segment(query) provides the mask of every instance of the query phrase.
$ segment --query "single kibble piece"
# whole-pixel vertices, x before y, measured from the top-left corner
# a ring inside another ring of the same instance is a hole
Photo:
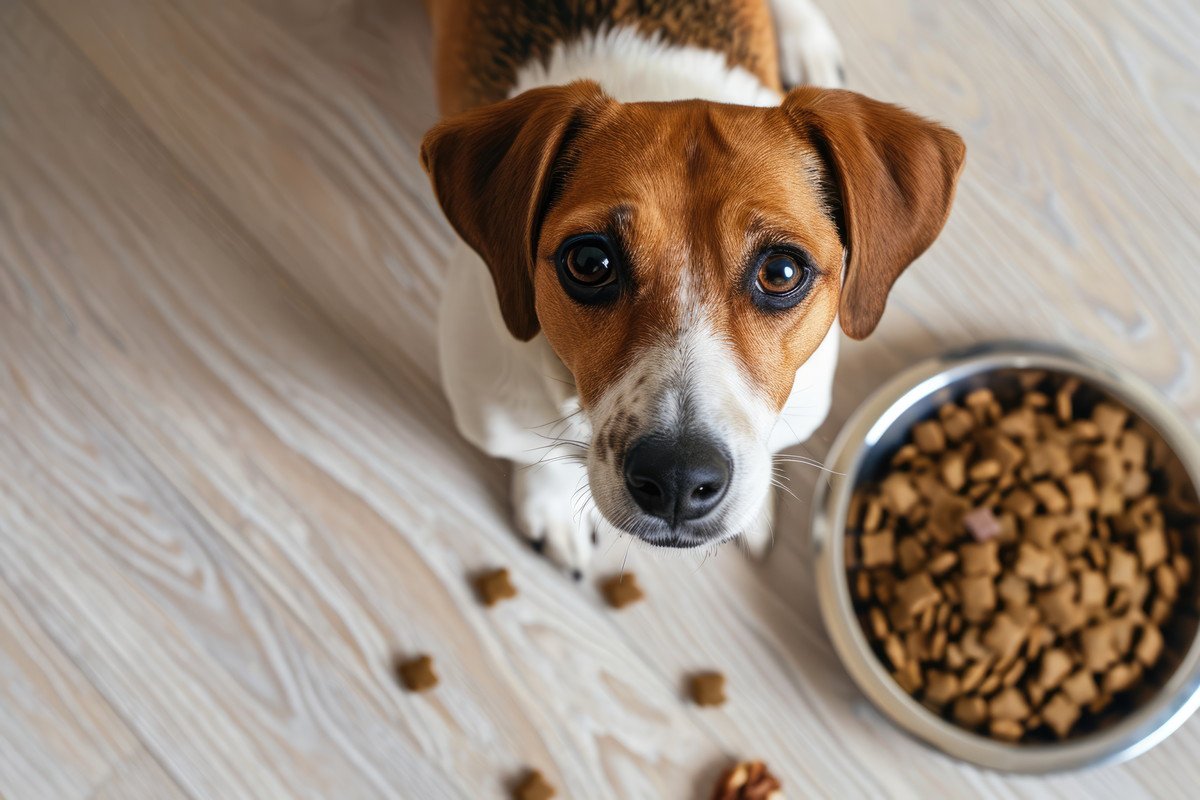
[[[427,655],[421,655],[410,660],[399,664],[397,670],[403,684],[408,691],[421,692],[432,688],[438,684],[438,678],[433,669],[433,662],[431,657]]]
[[[1067,496],[1060,490],[1057,484],[1052,481],[1041,481],[1031,485],[1031,491],[1034,496],[1049,513],[1059,514],[1068,510],[1069,504]]]
[[[1081,712],[1078,704],[1073,702],[1063,692],[1054,695],[1043,707],[1041,711],[1041,717],[1060,739],[1065,738],[1078,720]]]
[[[1067,678],[1074,666],[1074,660],[1068,652],[1061,648],[1055,648],[1045,652],[1042,656],[1041,665],[1037,680],[1045,689],[1053,689],[1057,687]]]
[[[1128,411],[1111,403],[1098,403],[1093,412],[1092,420],[1104,438],[1109,441],[1115,441],[1120,435],[1129,417]]]
[[[1108,588],[1104,576],[1098,571],[1089,569],[1080,574],[1079,583],[1080,588],[1079,599],[1080,603],[1086,610],[1096,610],[1103,607],[1108,595]]]
[[[913,430],[913,441],[922,452],[928,454],[936,454],[942,452],[946,446],[946,436],[942,425],[934,419],[916,424]]]
[[[515,800],[549,800],[557,795],[555,788],[547,782],[543,775],[538,770],[530,770],[516,787],[513,796]]]
[[[982,698],[976,695],[970,696],[961,696],[955,701],[952,712],[954,719],[961,725],[968,728],[976,728],[987,720],[987,702]]]
[[[502,600],[511,598],[517,595],[516,589],[511,582],[509,570],[505,568],[500,568],[480,575],[475,582],[477,592],[485,605],[491,607]]]
[[[708,672],[694,675],[691,680],[691,692],[693,700],[697,705],[705,707],[722,705],[726,702],[725,687],[725,675],[715,672]]]
[[[974,464],[967,473],[972,482],[979,483],[989,481],[999,477],[1002,471],[1002,466],[998,460],[994,459],[985,459]]]
[[[710,800],[784,800],[780,781],[771,774],[763,762],[755,760],[738,763],[724,772],[717,781]]]
[[[1152,569],[1164,561],[1168,555],[1168,544],[1163,530],[1158,528],[1141,531],[1136,540],[1138,554],[1143,569],[1148,570]]]
[[[1024,729],[1020,722],[1012,719],[992,719],[989,725],[989,732],[991,736],[1002,741],[1007,741],[1011,742],[1019,740],[1024,734]]]
[[[954,673],[935,670],[930,670],[927,674],[925,698],[932,703],[939,706],[945,705],[956,698],[960,691],[960,680]]]
[[[1102,672],[1118,659],[1111,622],[1101,622],[1084,629],[1081,634],[1080,641],[1086,665],[1093,672]]]
[[[1140,663],[1147,668],[1152,667],[1158,660],[1163,650],[1164,642],[1162,634],[1157,626],[1151,625],[1144,625],[1142,629],[1141,637],[1134,651],[1135,656]]]
[[[1072,701],[1081,706],[1092,702],[1098,695],[1098,689],[1090,672],[1081,669],[1070,676],[1062,683],[1062,690]]]
[[[873,534],[865,534],[860,538],[862,563],[864,567],[871,568],[882,566],[888,566],[894,563],[895,557],[894,535],[892,531],[884,531]]]
[[[1000,536],[1004,532],[1000,521],[989,507],[979,507],[966,514],[963,519],[964,524],[971,535],[977,542],[986,542]]]
[[[969,542],[961,545],[959,549],[963,574],[970,576],[986,575],[991,576],[1001,572],[999,558],[999,543],[994,540],[978,542]]]
[[[1016,575],[1038,586],[1044,586],[1049,582],[1050,572],[1053,566],[1053,559],[1047,551],[1029,543],[1020,543],[1013,569]]]
[[[969,622],[982,622],[988,619],[996,607],[996,594],[993,578],[987,575],[978,575],[974,576],[963,576],[960,580],[961,601],[963,617]]]
[[[917,615],[938,601],[940,595],[928,573],[919,573],[906,579],[896,586],[896,598],[909,615]]]
[[[1097,489],[1093,477],[1084,471],[1070,475],[1063,480],[1070,500],[1071,509],[1079,511],[1089,511],[1095,508],[1098,503]]]
[[[642,599],[644,594],[637,581],[635,574],[627,572],[620,575],[614,576],[604,581],[601,585],[601,591],[607,603],[613,608],[621,609]]]
[[[1027,701],[1019,690],[1011,687],[1001,690],[989,703],[989,713],[993,719],[1020,720],[1028,717],[1030,711]]]
[[[884,480],[881,485],[882,500],[886,508],[893,513],[902,516],[906,516],[920,500],[920,496],[907,476],[899,473],[894,473]]]
[[[1118,548],[1111,548],[1108,552],[1108,581],[1111,586],[1129,587],[1133,585],[1136,580],[1138,569],[1137,557],[1125,550]]]

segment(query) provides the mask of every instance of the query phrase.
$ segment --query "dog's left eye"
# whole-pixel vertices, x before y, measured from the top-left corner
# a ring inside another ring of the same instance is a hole
[[[557,269],[560,281],[565,291],[577,301],[592,304],[607,302],[614,299],[620,290],[620,263],[616,250],[605,236],[598,234],[588,234],[570,239],[560,247],[557,258]]]
[[[771,295],[783,295],[795,290],[806,280],[806,268],[789,255],[785,254],[774,254],[765,259],[759,269],[757,277],[758,288]]]
[[[761,254],[748,272],[747,279],[751,300],[764,311],[781,311],[794,307],[803,301],[812,285],[816,271],[804,253],[788,249],[771,249]]]

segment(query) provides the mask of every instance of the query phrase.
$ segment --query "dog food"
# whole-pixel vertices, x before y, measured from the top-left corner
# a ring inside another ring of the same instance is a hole
[[[621,609],[642,599],[645,595],[637,582],[636,577],[633,573],[624,573],[608,579],[601,584],[601,592],[611,607]]]
[[[433,662],[431,657],[427,655],[421,655],[399,664],[397,670],[403,684],[408,691],[421,692],[430,689],[437,685],[439,679],[433,669]]]
[[[899,685],[933,711],[969,729],[1011,742],[1061,738],[1102,725],[1102,713],[1118,702],[1165,658],[1164,628],[1193,572],[1183,537],[1195,535],[1196,505],[1178,475],[1173,480],[1163,445],[1122,407],[1084,392],[1074,379],[1058,380],[1040,373],[1021,373],[1005,391],[976,390],[916,426],[879,481],[856,490],[851,509],[850,585],[864,630]]]
[[[726,700],[725,691],[725,678],[723,674],[715,672],[707,672],[694,675],[690,682],[691,694],[695,703],[700,706],[721,706]]]
[[[780,781],[770,773],[762,761],[748,761],[738,763],[728,769],[718,778],[711,800],[784,800]]]
[[[509,599],[517,595],[516,589],[511,582],[509,570],[505,568],[501,568],[483,573],[476,578],[475,585],[478,595],[486,606],[490,607],[505,599]]]
[[[530,770],[522,780],[515,788],[514,795],[514,800],[549,800],[557,794],[555,788],[545,780],[544,776],[538,770]]]

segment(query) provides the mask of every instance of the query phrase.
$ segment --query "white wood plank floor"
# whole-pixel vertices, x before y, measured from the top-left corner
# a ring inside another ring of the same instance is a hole
[[[1200,785],[1200,719],[1135,763],[1046,779],[1012,778],[959,765],[902,737],[866,705],[840,668],[820,625],[808,566],[806,520],[815,472],[795,468],[772,559],[757,567],[730,550],[708,559],[627,553],[650,598],[619,615],[603,606],[593,585],[564,579],[517,541],[508,525],[506,466],[483,457],[456,437],[437,383],[432,331],[442,258],[452,242],[415,157],[420,136],[435,119],[427,24],[419,0],[0,0],[0,597],[0,796],[7,798],[499,797],[527,765],[539,767],[570,798],[697,798],[728,758],[760,755],[783,777],[790,797],[1186,797]],[[1200,10],[1192,0],[909,3],[852,0],[825,4],[847,49],[851,88],[909,105],[964,132],[970,154],[955,213],[939,244],[901,281],[879,333],[844,350],[832,419],[804,452],[819,459],[858,398],[912,360],[960,344],[1000,336],[1040,337],[1100,351],[1157,384],[1200,428]],[[422,697],[399,691],[390,669],[394,655],[432,652],[443,684]],[[489,611],[477,604],[465,576],[494,564],[511,566],[521,597]],[[684,676],[701,667],[726,671],[731,702],[703,712],[682,701]],[[623,545],[600,553],[597,571],[615,572],[627,556]]]

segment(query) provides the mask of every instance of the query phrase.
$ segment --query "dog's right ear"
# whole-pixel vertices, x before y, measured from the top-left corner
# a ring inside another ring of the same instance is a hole
[[[512,336],[526,342],[540,331],[534,303],[533,273],[537,235],[546,203],[553,165],[560,152],[585,120],[612,102],[593,81],[578,81],[567,85],[532,89],[507,100],[460,114],[442,121],[427,133],[421,145],[421,161],[431,180],[437,199],[455,230],[482,258],[492,275],[503,318]]]

